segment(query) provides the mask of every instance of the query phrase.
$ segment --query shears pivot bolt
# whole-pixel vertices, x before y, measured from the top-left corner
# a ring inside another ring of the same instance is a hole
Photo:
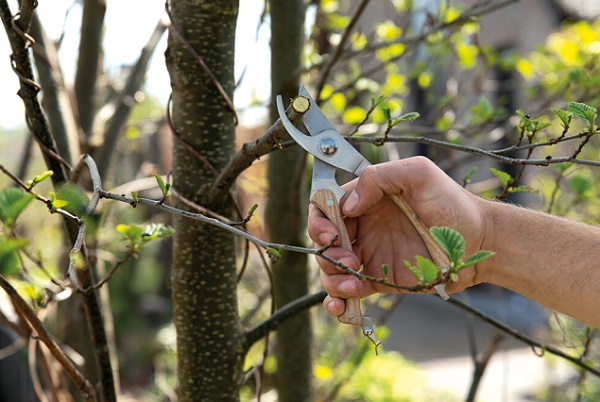
[[[334,138],[328,137],[324,137],[319,143],[319,149],[322,154],[326,156],[330,156],[334,154],[338,149],[338,145],[336,140]]]

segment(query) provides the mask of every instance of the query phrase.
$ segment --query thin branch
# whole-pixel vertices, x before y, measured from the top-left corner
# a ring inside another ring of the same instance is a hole
[[[340,42],[337,46],[333,55],[328,60],[325,66],[321,68],[320,74],[316,86],[316,101],[318,105],[321,100],[320,95],[333,67],[339,60],[343,54],[344,48],[349,39],[354,28],[370,1],[371,0],[362,0],[351,19],[342,36]]]
[[[571,356],[550,345],[547,345],[533,339],[513,328],[477,309],[455,298],[450,298],[448,303],[468,312],[476,317],[518,340],[528,345],[533,348],[541,351],[541,354],[548,353],[562,358],[572,363],[582,369],[600,377],[600,368],[594,367],[587,363],[584,358]]]
[[[260,324],[248,331],[245,338],[243,349],[247,351],[254,343],[275,329],[286,320],[294,316],[301,311],[302,311],[322,302],[326,295],[326,291],[319,291],[317,293],[306,295],[287,304],[273,314],[267,319]]]
[[[385,142],[410,143],[419,143],[462,152],[478,156],[487,157],[508,165],[526,165],[545,166],[558,163],[571,162],[577,164],[589,166],[600,167],[600,161],[581,159],[576,159],[573,155],[558,157],[548,157],[541,159],[533,159],[515,158],[502,155],[494,150],[485,150],[480,148],[456,144],[444,141],[421,136],[420,137],[408,136],[388,136]],[[350,142],[355,143],[374,143],[383,139],[383,137],[352,137],[346,139]],[[543,145],[535,145],[536,148]],[[549,146],[554,144],[544,144]]]
[[[118,95],[114,103],[116,107],[104,134],[104,140],[101,148],[99,152],[98,164],[100,176],[106,178],[114,154],[114,150],[122,128],[130,114],[131,109],[135,104],[135,94],[141,87],[144,81],[146,71],[151,58],[168,25],[168,23],[161,17],[153,31],[147,43],[143,48],[139,57],[128,76],[124,87]]]
[[[96,401],[96,397],[94,388],[68,358],[56,343],[41,321],[37,317],[36,313],[24,299],[20,296],[16,290],[4,276],[0,274],[0,285],[8,295],[15,306],[26,319],[37,334],[39,339],[44,343],[55,358],[65,370],[67,374],[74,382],[82,394],[86,401]]]

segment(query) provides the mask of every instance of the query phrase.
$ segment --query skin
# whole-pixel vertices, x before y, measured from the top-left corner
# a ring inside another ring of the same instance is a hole
[[[413,285],[416,281],[404,265],[405,260],[413,262],[416,255],[429,256],[425,247],[414,229],[395,204],[386,195],[401,194],[427,226],[445,226],[455,229],[463,235],[467,244],[466,257],[478,250],[489,250],[495,252],[495,256],[459,272],[459,281],[448,284],[446,290],[450,293],[484,282],[504,287],[593,326],[600,328],[600,228],[568,220],[515,206],[482,199],[461,187],[427,158],[415,157],[376,165],[366,168],[359,178],[343,186],[348,194],[340,203],[353,247],[352,251],[334,246],[327,250],[327,255],[356,270],[362,266],[363,274],[381,277],[381,264],[388,264],[390,268],[389,281],[396,284]],[[323,287],[329,293],[323,304],[330,315],[337,316],[343,314],[345,307],[344,299],[357,296],[365,297],[377,292],[386,293],[399,291],[373,282],[363,282],[318,257]],[[335,226],[315,207],[311,205],[308,222],[308,231],[317,248],[329,244],[340,234]]]

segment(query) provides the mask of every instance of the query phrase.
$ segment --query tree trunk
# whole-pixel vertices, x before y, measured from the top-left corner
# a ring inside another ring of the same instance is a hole
[[[270,155],[268,169],[269,190],[267,224],[271,239],[285,244],[302,245],[305,232],[306,212],[305,182],[304,177],[306,152],[299,147],[291,147]],[[304,2],[300,0],[270,0],[271,16],[272,88],[271,121],[276,121],[278,117],[275,105],[275,98],[279,93],[285,100],[295,97],[298,92],[299,75],[304,39]],[[276,354],[278,367],[275,380],[280,402],[302,401],[311,400],[312,390],[311,384],[312,370],[311,345],[312,335],[309,311],[305,310],[281,325],[277,333]],[[307,258],[305,254],[285,253],[273,266],[276,304],[278,308],[308,293],[307,268]]]
[[[242,331],[238,318],[235,247],[235,239],[232,235],[212,226],[177,217],[174,221],[175,230],[171,278],[174,318],[177,334],[179,401],[237,401],[244,355],[240,351]],[[172,86],[172,123],[177,136],[190,145],[205,158],[207,162],[218,171],[227,163],[233,153],[235,140],[234,117],[222,92],[217,89],[219,84],[231,100],[233,90],[234,43],[238,0],[214,0],[208,1],[172,0],[170,4],[171,24],[166,59]],[[214,173],[177,140],[173,149],[173,186],[180,195],[224,215],[231,215],[231,204],[228,199],[211,200],[207,190],[214,179]],[[183,203],[178,203],[178,208],[187,208]],[[213,78],[202,65],[212,72]]]

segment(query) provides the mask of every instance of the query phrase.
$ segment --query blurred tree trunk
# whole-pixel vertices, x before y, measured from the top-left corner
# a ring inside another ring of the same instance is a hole
[[[305,230],[307,200],[305,196],[305,165],[306,153],[301,147],[290,147],[282,151],[270,154],[268,168],[269,192],[267,211],[267,224],[270,238],[286,244],[302,246]],[[304,41],[304,20],[305,10],[303,0],[270,0],[271,24],[271,49],[272,53],[271,70],[272,88],[271,121],[275,122],[278,118],[274,99],[279,93],[286,102],[298,94],[299,74]],[[312,373],[311,340],[312,335],[309,310],[305,310],[281,325],[277,333],[276,354],[278,367],[275,380],[280,402],[303,401],[310,400],[312,392],[311,381]],[[307,255],[297,253],[283,253],[282,258],[275,262],[273,267],[276,304],[278,308],[308,293],[307,266]]]
[[[77,110],[80,126],[88,140],[92,135],[94,119],[98,107],[97,96],[98,96],[97,85],[99,74],[101,70],[102,50],[102,44],[104,24],[104,18],[106,11],[106,0],[83,0],[83,9],[81,33],[81,39],[79,45],[77,68],[74,87],[76,100]]]
[[[231,215],[232,209],[228,198],[211,200],[208,189],[215,177],[208,164],[218,171],[228,162],[234,150],[235,140],[234,116],[223,95],[217,88],[220,84],[231,100],[234,87],[234,45],[236,21],[239,5],[237,0],[213,0],[209,1],[173,0],[169,3],[171,19],[166,60],[172,87],[172,123],[176,134],[182,141],[175,141],[173,151],[173,186],[181,196],[227,216]],[[236,401],[242,372],[243,356],[241,351],[242,331],[238,318],[235,241],[234,236],[218,228],[176,216],[171,278],[174,318],[177,334],[179,401]],[[206,164],[194,155],[181,142],[186,142],[206,159]],[[213,73],[212,78],[203,67],[202,63]],[[178,203],[177,207],[185,209],[186,204]]]

